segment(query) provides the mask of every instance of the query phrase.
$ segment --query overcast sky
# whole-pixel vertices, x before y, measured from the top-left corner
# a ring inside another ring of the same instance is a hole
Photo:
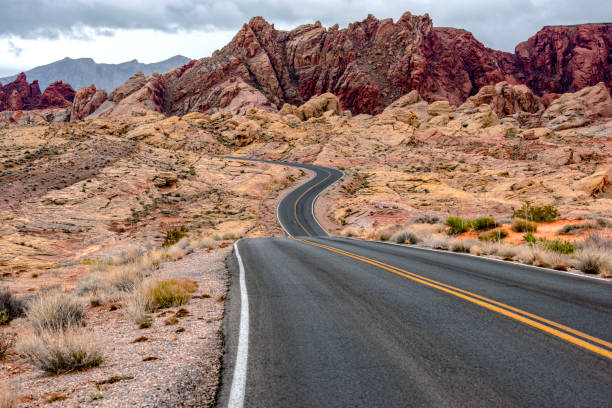
[[[416,14],[429,13],[435,26],[448,26],[470,30],[486,46],[512,52],[516,44],[527,39],[545,25],[570,24],[612,21],[612,1],[608,0],[414,0],[304,0],[298,1],[276,0],[76,0],[0,0],[0,76],[12,74],[67,57],[73,58],[90,57],[99,62],[115,63],[135,59],[145,62],[155,62],[179,54],[192,58],[202,58],[226,44],[240,27],[253,16],[261,15],[280,29],[289,29],[301,24],[320,20],[326,27],[337,23],[342,27],[353,21],[362,20],[370,13],[379,18],[392,18],[396,21],[406,10]]]

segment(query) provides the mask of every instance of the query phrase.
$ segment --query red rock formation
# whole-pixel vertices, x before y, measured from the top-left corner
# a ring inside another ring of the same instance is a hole
[[[39,86],[36,80],[31,84],[28,84],[25,73],[20,73],[16,80],[1,87],[0,88],[0,110],[16,110],[25,109],[29,110],[35,108],[37,104],[41,94]]]
[[[315,95],[330,92],[338,96],[343,106],[355,113],[379,113],[386,105],[414,89],[428,101],[444,99],[457,106],[486,85],[505,81],[512,85],[526,83],[540,95],[544,92],[564,92],[610,79],[609,49],[611,24],[591,24],[574,27],[547,27],[528,41],[518,45],[516,55],[486,48],[467,31],[450,28],[434,28],[428,14],[419,17],[406,12],[396,23],[389,19],[379,20],[372,16],[341,29],[336,26],[327,29],[319,23],[304,25],[288,32],[277,30],[261,17],[255,17],[239,31],[230,43],[211,57],[199,60],[164,75],[163,108],[168,114],[182,114],[192,111],[211,112],[229,106],[229,101],[219,99],[219,94],[232,95],[222,89],[238,80],[252,87],[278,109],[285,103],[300,105]]]
[[[56,81],[49,86],[40,97],[37,105],[37,109],[59,108],[71,107],[74,99],[75,93],[74,89],[69,84],[65,84],[61,81]]]
[[[568,26],[549,26],[545,27],[527,41],[519,44],[515,51],[515,75],[519,81],[526,84],[537,94],[574,92],[588,86],[592,86],[600,82],[604,82],[608,88],[612,88],[612,67],[610,54],[612,46],[612,24],[588,24]]]
[[[92,113],[105,102],[107,98],[107,92],[103,89],[97,89],[93,84],[88,87],[84,87],[78,90],[75,95],[70,121],[83,119]]]
[[[40,109],[57,108],[62,108],[70,106],[74,96],[75,92],[69,84],[64,84],[60,81],[51,85],[41,94],[37,79],[31,84],[27,82],[26,75],[21,73],[16,80],[3,86],[0,83],[0,111],[10,110],[11,111]]]

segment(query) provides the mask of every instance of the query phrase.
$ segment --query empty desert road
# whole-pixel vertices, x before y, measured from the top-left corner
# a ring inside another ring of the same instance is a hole
[[[240,407],[612,407],[612,285],[608,282],[532,267],[440,251],[328,236],[312,216],[312,202],[319,193],[342,175],[336,170],[307,165],[317,176],[283,198],[277,216],[290,237],[238,240],[234,257],[230,258],[231,284],[224,325],[226,347],[218,406]]]

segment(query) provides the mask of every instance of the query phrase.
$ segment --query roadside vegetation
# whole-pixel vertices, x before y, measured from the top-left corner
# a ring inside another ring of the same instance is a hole
[[[0,360],[12,349],[28,359],[32,365],[49,374],[58,374],[82,370],[102,364],[110,348],[105,339],[87,330],[87,309],[106,305],[112,310],[121,309],[126,317],[139,328],[151,327],[153,320],[153,313],[160,309],[175,308],[187,305],[198,289],[197,283],[191,279],[163,277],[158,272],[163,262],[175,261],[197,250],[209,250],[228,245],[227,239],[241,237],[240,233],[229,231],[219,234],[196,234],[191,237],[185,228],[177,228],[168,232],[161,249],[131,246],[111,255],[84,259],[79,263],[88,266],[89,271],[79,279],[74,290],[65,292],[58,287],[49,287],[26,299],[17,297],[6,288],[0,288],[0,324],[9,325],[12,320],[23,317],[27,330],[15,338],[7,330],[0,331]],[[10,405],[6,396],[0,389],[0,408]],[[181,317],[187,313],[184,308]]]
[[[344,236],[359,236],[374,240],[389,241],[400,244],[408,244],[481,256],[490,256],[514,262],[566,271],[572,269],[603,277],[612,278],[612,239],[609,232],[601,233],[601,229],[612,228],[612,222],[604,218],[600,218],[564,225],[557,231],[557,235],[576,235],[583,233],[584,237],[567,239],[561,238],[550,239],[550,235],[542,236],[538,232],[538,223],[544,225],[560,217],[557,209],[551,206],[535,206],[527,202],[513,214],[512,221],[500,222],[491,217],[484,217],[473,219],[464,219],[455,216],[446,218],[443,223],[436,219],[431,222],[427,219],[415,219],[402,226],[392,226],[379,229],[361,230],[353,226],[347,226],[343,231]],[[505,241],[514,232],[511,242]],[[522,233],[518,238],[516,233]]]

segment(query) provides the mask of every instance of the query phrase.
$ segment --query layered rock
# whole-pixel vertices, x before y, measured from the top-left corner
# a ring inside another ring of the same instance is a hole
[[[59,108],[71,107],[76,93],[70,84],[65,84],[61,81],[56,81],[46,88],[37,103],[37,109]]]
[[[107,92],[103,89],[97,89],[93,84],[88,87],[81,88],[75,94],[70,120],[73,121],[83,119],[91,114],[105,102],[107,98]]]
[[[499,118],[513,115],[520,112],[525,112],[534,114],[541,113],[544,107],[528,87],[524,85],[511,85],[506,82],[501,82],[495,85],[488,85],[481,88],[477,94],[467,99],[461,108],[477,107],[484,104],[490,105]]]

